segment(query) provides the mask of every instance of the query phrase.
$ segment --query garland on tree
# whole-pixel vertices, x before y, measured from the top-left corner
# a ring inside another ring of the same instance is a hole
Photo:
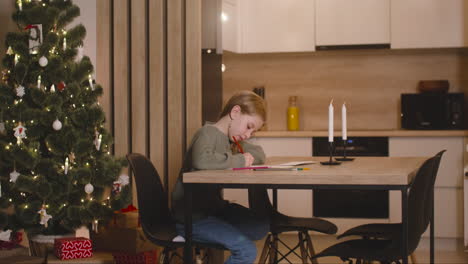
[[[128,176],[119,174],[126,164],[125,160],[113,157],[110,152],[112,137],[104,127],[105,115],[98,102],[98,97],[102,95],[103,87],[92,82],[93,66],[88,56],[76,57],[87,31],[81,24],[69,29],[65,27],[79,15],[81,10],[70,0],[15,0],[16,10],[12,16],[18,27],[18,32],[9,32],[6,37],[7,52],[2,61],[3,67],[0,85],[0,207],[11,210],[0,210],[0,230],[17,230],[23,228],[29,233],[54,234],[68,233],[83,225],[95,225],[100,221],[109,220],[114,211],[127,206],[131,198],[131,189],[128,184]]]

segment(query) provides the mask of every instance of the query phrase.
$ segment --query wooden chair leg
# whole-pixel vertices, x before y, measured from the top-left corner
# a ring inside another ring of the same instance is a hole
[[[298,232],[298,240],[300,248],[302,263],[304,264],[308,264],[307,259],[307,253],[306,249],[304,245],[305,238],[303,236],[302,232]]]
[[[415,253],[413,252],[410,256],[411,263],[413,264],[417,264],[417,259]]]
[[[311,240],[310,236],[306,231],[305,234],[304,234],[307,241],[307,242],[309,253],[311,257],[315,255],[316,254]],[[318,264],[318,263],[317,259],[313,259],[311,260],[312,264]]]
[[[267,253],[271,253],[271,234],[268,234],[265,240],[264,244],[259,260],[258,264],[265,264],[268,256],[269,254]]]

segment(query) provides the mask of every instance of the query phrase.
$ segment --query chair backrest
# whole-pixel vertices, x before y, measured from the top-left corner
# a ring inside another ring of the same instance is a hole
[[[410,254],[416,249],[422,235],[430,222],[430,218],[432,214],[432,198],[435,182],[441,158],[444,151],[442,151],[430,158],[423,163],[416,174],[410,189],[408,199],[408,215],[409,219],[408,226],[408,250]]]
[[[135,153],[127,154],[127,159],[133,171],[135,179],[137,192],[140,221],[143,229],[151,230],[153,236],[160,234],[165,237],[159,239],[172,239],[175,233],[175,223],[172,218],[170,210],[168,206],[168,196],[163,186],[159,175],[151,161],[141,154]]]

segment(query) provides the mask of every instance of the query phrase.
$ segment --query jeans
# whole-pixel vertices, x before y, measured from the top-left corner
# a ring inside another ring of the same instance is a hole
[[[257,253],[256,244],[252,241],[262,239],[269,231],[269,223],[267,217],[256,215],[253,211],[238,204],[230,204],[217,216],[212,216],[199,220],[193,222],[192,229],[192,236],[194,241],[220,244],[230,250],[231,256],[226,260],[225,264],[249,264],[255,261]],[[184,224],[177,224],[177,231],[179,235],[184,236]]]

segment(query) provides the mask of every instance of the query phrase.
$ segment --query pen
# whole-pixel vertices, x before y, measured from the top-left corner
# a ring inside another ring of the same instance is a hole
[[[310,170],[310,168],[256,168],[253,170],[264,171],[295,171]]]
[[[244,154],[243,148],[242,147],[233,135],[232,137],[234,142],[237,146],[238,149],[240,153]]]

